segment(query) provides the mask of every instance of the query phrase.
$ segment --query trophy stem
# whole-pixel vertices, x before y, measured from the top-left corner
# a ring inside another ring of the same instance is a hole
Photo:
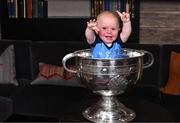
[[[95,104],[89,107],[84,111],[83,112],[83,116],[87,119],[94,122],[99,123],[109,123],[126,122],[131,121],[135,118],[136,114],[130,109],[129,109],[123,105],[123,104],[119,102],[115,96],[102,96],[102,98]]]

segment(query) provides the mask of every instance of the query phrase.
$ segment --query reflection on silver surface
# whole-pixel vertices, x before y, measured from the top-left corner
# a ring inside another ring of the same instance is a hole
[[[91,53],[90,49],[85,49],[83,50],[76,51],[73,53],[67,54],[62,60],[64,68],[68,71],[71,72],[76,73],[78,78],[83,86],[88,88],[90,89],[95,93],[102,95],[102,99],[98,101],[98,102],[90,107],[89,107],[83,112],[83,116],[89,120],[95,122],[103,122],[107,123],[122,122],[126,122],[130,121],[134,119],[136,115],[135,112],[130,109],[126,107],[116,99],[115,95],[117,95],[125,92],[127,88],[132,87],[133,87],[140,78],[142,76],[143,68],[146,68],[151,66],[154,60],[152,54],[146,51],[137,50],[131,49],[123,49],[123,57],[120,59],[91,59]],[[77,70],[71,70],[66,67],[66,61],[72,57],[76,57],[76,66]],[[143,57],[144,55],[148,55],[149,60],[145,63],[143,61]]]

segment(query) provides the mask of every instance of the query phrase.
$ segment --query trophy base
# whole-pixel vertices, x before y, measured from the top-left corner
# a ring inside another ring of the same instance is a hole
[[[117,97],[111,96],[102,96],[102,98],[95,104],[87,108],[87,109],[83,111],[83,116],[87,119],[93,122],[100,123],[110,123],[127,122],[132,121],[136,116],[135,112],[130,109],[129,109],[126,107],[115,98]]]

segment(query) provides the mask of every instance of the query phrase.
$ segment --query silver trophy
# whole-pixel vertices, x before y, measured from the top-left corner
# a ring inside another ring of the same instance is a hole
[[[124,105],[116,98],[116,96],[125,92],[127,88],[134,86],[139,79],[141,78],[142,74],[144,68],[148,68],[152,65],[154,61],[154,57],[150,52],[142,50],[137,50],[133,49],[123,48],[122,51],[122,58],[118,59],[91,59],[91,50],[87,49],[79,50],[68,54],[63,58],[62,63],[64,68],[69,72],[76,73],[77,77],[82,85],[90,89],[94,92],[102,96],[102,98],[97,102],[82,112],[83,116],[89,120],[94,122],[101,123],[108,123],[127,122],[132,121],[136,116],[135,112]],[[74,57],[75,63],[77,69],[74,70],[67,67],[67,60],[68,60]],[[146,60],[144,60],[144,56],[146,56]]]

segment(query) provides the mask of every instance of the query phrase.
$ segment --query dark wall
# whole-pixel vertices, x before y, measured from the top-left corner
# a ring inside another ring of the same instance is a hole
[[[35,18],[37,19],[8,19],[5,21],[3,21],[3,27],[2,25],[3,33],[2,38],[5,39],[9,38],[10,39],[23,40],[28,39],[36,41],[37,40],[45,40],[43,41],[50,40],[55,40],[53,41],[59,40],[57,41],[63,40],[72,41],[76,40],[76,41],[80,40],[81,41],[85,39],[84,33],[86,25],[86,19],[81,18],[63,19],[64,18],[59,19],[55,18],[43,19]]]

